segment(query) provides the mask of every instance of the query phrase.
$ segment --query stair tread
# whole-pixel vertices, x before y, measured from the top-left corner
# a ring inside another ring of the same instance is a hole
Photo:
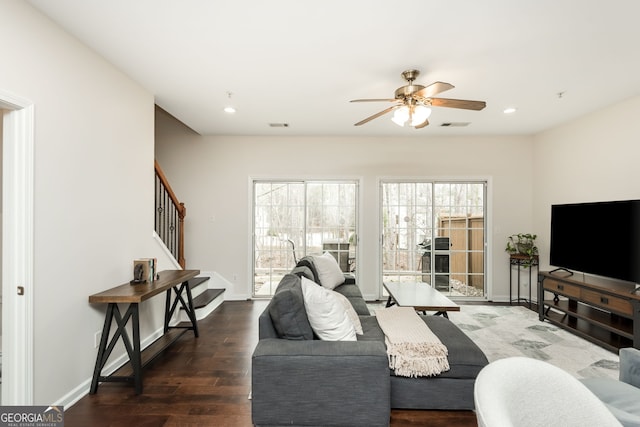
[[[189,280],[188,279],[188,284],[191,289],[192,289],[204,283],[210,279],[210,277],[203,276],[201,277],[196,277]]]
[[[195,309],[202,308],[209,304],[212,301],[220,295],[225,292],[225,289],[208,289],[203,292],[193,299],[193,304]]]

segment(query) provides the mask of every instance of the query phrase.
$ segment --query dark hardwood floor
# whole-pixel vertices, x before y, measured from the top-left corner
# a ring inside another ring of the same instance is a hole
[[[133,387],[122,383],[102,383],[96,395],[87,395],[65,411],[65,427],[184,426],[251,426],[250,378],[251,355],[257,341],[258,333],[257,317],[266,307],[267,301],[239,301],[224,303],[205,319],[199,321],[200,337],[195,339],[190,331],[145,369],[143,394],[136,396]],[[465,427],[477,425],[475,414],[471,411],[418,411],[392,410],[390,425],[395,426]],[[88,373],[92,370],[93,366],[87,366]]]

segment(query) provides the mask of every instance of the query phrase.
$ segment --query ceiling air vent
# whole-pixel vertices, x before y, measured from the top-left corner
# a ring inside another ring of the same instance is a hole
[[[287,123],[269,123],[269,126],[275,128],[285,128],[289,127],[289,124]]]
[[[441,124],[441,127],[465,127],[469,125],[471,123],[469,122],[445,122]]]

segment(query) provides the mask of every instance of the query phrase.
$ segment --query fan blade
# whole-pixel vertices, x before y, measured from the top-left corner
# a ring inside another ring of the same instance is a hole
[[[391,107],[390,107],[371,116],[370,116],[359,122],[354,124],[354,126],[359,126],[364,124],[385,114],[397,108],[398,106],[399,105],[395,105]]]
[[[393,102],[398,100],[396,99],[358,99],[354,100],[349,101],[351,102]]]
[[[486,107],[486,102],[482,101],[461,100],[457,99],[435,98],[431,98],[430,101],[431,105],[437,107],[445,107],[463,109],[479,111]]]
[[[438,81],[414,93],[413,95],[421,97],[429,98],[437,94],[454,88],[454,86],[448,83]]]
[[[425,122],[421,124],[414,127],[416,129],[420,129],[425,127],[429,125],[429,121],[427,120],[425,120]]]

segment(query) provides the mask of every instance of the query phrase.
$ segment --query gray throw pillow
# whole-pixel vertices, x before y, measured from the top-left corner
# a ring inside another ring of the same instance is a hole
[[[310,340],[314,339],[314,335],[306,313],[301,286],[300,278],[293,274],[286,274],[279,284],[269,306],[269,311],[274,327],[280,338],[292,340]]]

